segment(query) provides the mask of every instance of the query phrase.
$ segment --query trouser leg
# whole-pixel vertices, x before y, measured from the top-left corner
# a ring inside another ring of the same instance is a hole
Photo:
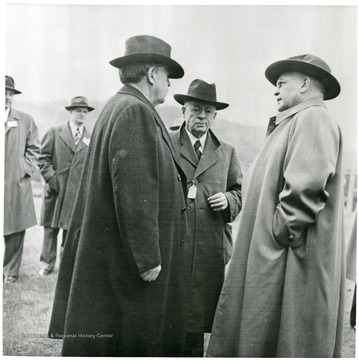
[[[3,266],[3,276],[13,276],[18,277],[20,268],[23,250],[24,240],[25,234],[25,230],[20,232],[4,236],[5,242],[5,246]]]
[[[186,357],[203,357],[204,355],[204,335],[205,334],[201,333],[188,332],[187,335],[186,339],[186,343],[184,355]]]
[[[61,260],[62,256],[65,244],[67,234],[68,230],[63,229],[62,236],[62,241],[60,249],[60,258]]]
[[[57,237],[59,230],[58,228],[54,228],[44,227],[44,235],[43,242],[40,259],[41,263],[41,268],[51,271],[54,269],[56,261],[57,245]]]

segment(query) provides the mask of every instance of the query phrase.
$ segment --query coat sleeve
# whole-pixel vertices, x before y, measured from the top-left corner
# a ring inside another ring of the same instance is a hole
[[[227,191],[224,193],[227,198],[228,202],[228,206],[223,213],[223,217],[225,222],[232,222],[235,220],[241,209],[242,201],[241,196],[242,177],[242,173],[237,154],[234,148],[232,148],[231,158],[230,165],[228,170],[227,187]]]
[[[308,227],[316,222],[319,212],[324,208],[329,195],[326,189],[328,181],[335,175],[338,156],[341,144],[341,138],[340,131],[336,123],[328,117],[327,112],[323,109],[309,109],[298,116],[293,125],[294,129],[290,135],[288,146],[283,168],[284,182],[283,188],[279,195],[279,202],[274,214],[272,228],[274,236],[280,244],[294,247],[299,245]]]
[[[24,155],[25,174],[32,176],[36,170],[38,157],[40,152],[40,145],[37,126],[31,116],[29,116],[29,125],[27,133],[26,145]]]
[[[128,261],[133,271],[139,273],[153,268],[161,264],[161,257],[159,243],[158,213],[159,209],[159,175],[158,152],[156,123],[150,110],[144,105],[131,105],[117,118],[112,129],[109,147],[109,161],[111,165],[111,175],[113,187],[113,193],[118,225]]]
[[[41,148],[39,160],[39,167],[41,174],[46,182],[53,176],[54,176],[56,172],[53,166],[54,144],[55,133],[55,128],[50,128],[46,133],[43,138],[41,142]]]

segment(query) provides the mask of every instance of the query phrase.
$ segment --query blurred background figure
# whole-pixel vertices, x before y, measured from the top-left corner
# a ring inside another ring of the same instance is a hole
[[[184,120],[183,117],[179,117],[181,118],[176,118],[173,122],[173,124],[168,128],[172,131],[175,131],[179,129],[183,123]]]
[[[14,95],[22,93],[15,89],[15,83],[13,78],[9,76],[5,76],[5,173],[4,196],[4,232],[5,246],[3,268],[4,283],[15,283],[18,279],[22,256],[25,234],[26,229],[37,224],[31,182],[31,176],[35,173],[36,169],[37,158],[39,154],[39,149],[38,129],[32,117],[25,113],[14,109],[12,106]]]
[[[41,153],[39,159],[39,169],[46,183],[44,190],[43,201],[41,213],[40,223],[44,228],[44,236],[40,260],[42,267],[38,273],[43,276],[47,276],[53,272],[56,261],[57,253],[57,238],[60,228],[62,232],[61,254],[64,245],[71,214],[79,186],[84,163],[91,135],[84,125],[87,117],[87,113],[95,109],[89,105],[85,96],[76,96],[71,101],[71,105],[64,107],[70,114],[70,119],[66,124],[50,128],[43,137],[41,144]]]

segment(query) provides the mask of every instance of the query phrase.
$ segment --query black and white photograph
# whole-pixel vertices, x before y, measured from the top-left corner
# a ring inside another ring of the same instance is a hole
[[[358,8],[354,1],[286,3],[207,2],[125,3],[121,1],[6,1],[2,5],[2,62],[5,73],[5,113],[1,162],[3,250],[2,325],[2,356],[91,357],[356,358],[357,169],[358,29]]]

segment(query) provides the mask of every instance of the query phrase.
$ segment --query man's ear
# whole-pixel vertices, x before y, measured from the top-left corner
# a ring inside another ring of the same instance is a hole
[[[182,107],[182,110],[183,118],[186,110],[185,106]]]
[[[147,79],[151,85],[154,85],[155,81],[155,79],[157,71],[155,67],[151,67],[147,72],[146,76],[147,78]]]
[[[303,92],[307,91],[310,85],[310,79],[309,77],[305,77],[304,76],[303,81],[301,88],[301,92]]]

